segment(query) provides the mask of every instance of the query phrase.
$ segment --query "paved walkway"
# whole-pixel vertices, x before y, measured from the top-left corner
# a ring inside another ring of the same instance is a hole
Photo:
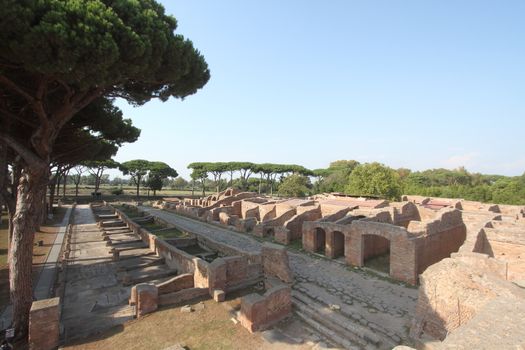
[[[294,289],[309,295],[315,295],[316,300],[321,301],[326,304],[348,305],[352,307],[352,312],[357,314],[364,319],[362,323],[372,328],[380,326],[382,331],[394,338],[406,339],[415,308],[418,295],[417,289],[404,287],[401,283],[397,283],[368,274],[359,269],[355,270],[350,267],[335,261],[319,258],[306,254],[301,254],[289,252],[290,265],[295,275],[296,282]],[[158,217],[182,229],[235,247],[242,250],[252,252],[260,252],[262,243],[247,235],[162,210],[142,206],[140,209]]]
[[[159,283],[175,275],[177,271],[164,264],[162,259],[154,255],[146,244],[141,241],[137,242],[138,238],[123,222],[112,231],[108,231],[108,236],[104,238],[102,229],[98,226],[92,209],[87,205],[80,205],[75,209],[71,235],[71,247],[66,272],[64,297],[61,318],[64,328],[64,341],[68,342],[103,331],[132,319],[134,315],[134,307],[128,305],[130,294],[131,286],[140,282]],[[120,256],[120,260],[114,262],[110,253],[112,248],[123,249]],[[94,207],[95,213],[108,214],[109,208],[103,207]],[[109,236],[109,241],[103,240]]]
[[[61,318],[64,328],[64,338],[66,342],[72,339],[86,336],[124,322],[132,318],[132,309],[125,303],[129,297],[129,288],[123,287],[119,282],[115,266],[109,253],[110,249],[103,240],[100,229],[97,225],[95,218],[89,205],[78,205],[74,211],[71,238],[71,249],[66,271],[65,288]]]
[[[54,242],[40,273],[38,281],[34,290],[34,297],[38,300],[45,299],[50,297],[50,293],[54,285],[57,272],[57,265],[68,225],[70,218],[72,209],[70,206],[66,212],[62,221]]]

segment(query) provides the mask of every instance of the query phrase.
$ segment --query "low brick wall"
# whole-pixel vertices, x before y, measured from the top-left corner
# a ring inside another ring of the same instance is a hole
[[[291,315],[292,308],[291,295],[291,288],[286,285],[282,284],[273,287],[267,291],[262,296],[258,294],[251,294],[242,298],[241,303],[240,320],[241,324],[251,332],[261,331],[266,329],[277,323],[287,317]]]
[[[184,289],[193,288],[194,286],[194,278],[193,274],[188,273],[186,274],[179,275],[169,280],[164,282],[157,285],[159,295],[167,294],[170,293],[177,292]]]
[[[176,292],[160,295],[158,303],[160,306],[176,304],[184,303],[188,301],[200,298],[209,296],[209,292],[208,288],[189,288],[185,289]]]
[[[124,222],[159,256],[163,257],[167,265],[183,274],[189,274],[193,276],[193,287],[208,289],[211,296],[216,288],[228,292],[247,287],[263,279],[263,272],[261,255],[239,250],[231,246],[217,242],[202,236],[189,238],[166,240],[162,239],[142,228],[123,213],[117,209],[113,208],[119,217]],[[190,245],[197,243],[217,252],[224,257],[215,259],[211,264],[180,249],[168,242],[172,241],[177,244]]]

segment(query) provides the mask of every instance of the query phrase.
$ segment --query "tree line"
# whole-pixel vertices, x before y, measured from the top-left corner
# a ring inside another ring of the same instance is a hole
[[[303,196],[321,193],[338,192],[351,195],[377,197],[392,200],[400,200],[402,194],[418,195],[436,197],[462,198],[468,200],[518,205],[525,205],[525,175],[513,177],[497,175],[487,175],[469,172],[463,167],[456,169],[433,169],[422,171],[414,171],[404,168],[395,169],[376,162],[363,164],[354,160],[339,160],[330,163],[329,167],[311,170],[299,165],[274,164],[268,163],[261,164],[246,162],[204,162],[192,163],[187,167],[192,170],[190,183],[180,178],[174,180],[172,187],[185,188],[191,187],[193,194],[196,184],[200,184],[203,196],[207,186],[213,185],[217,192],[227,187],[232,187],[242,190],[254,191],[271,195],[275,193],[284,196]]]
[[[233,186],[233,177],[236,172],[239,175],[237,187],[243,190],[247,190],[249,186],[249,178],[256,173],[259,177],[258,184],[258,192],[266,191],[266,193],[273,194],[274,186],[278,176],[282,179],[288,175],[297,175],[308,176],[314,174],[309,170],[302,166],[293,164],[284,164],[264,163],[260,164],[248,162],[195,162],[188,165],[188,169],[192,170],[190,176],[192,183],[192,194],[194,193],[196,181],[200,181],[202,185],[202,194],[205,195],[205,189],[206,179],[211,175],[216,187],[216,191],[219,192],[221,188],[221,180],[223,175],[229,175],[229,186]]]

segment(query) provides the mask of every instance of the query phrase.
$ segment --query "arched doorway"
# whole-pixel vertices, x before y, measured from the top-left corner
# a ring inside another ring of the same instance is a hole
[[[381,236],[376,235],[365,234],[363,237],[363,252],[362,250],[364,266],[389,274],[390,272],[390,240]]]
[[[326,237],[326,232],[321,228],[316,228],[315,231],[315,241],[314,252],[324,253],[325,251]]]
[[[332,256],[333,258],[337,258],[341,256],[344,256],[344,253],[345,237],[343,233],[338,231],[334,231],[333,233],[332,246]]]

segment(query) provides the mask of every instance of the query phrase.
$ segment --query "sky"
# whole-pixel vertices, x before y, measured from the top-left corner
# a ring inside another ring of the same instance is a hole
[[[115,157],[117,161],[144,159],[167,162],[185,178],[189,177],[188,163],[199,161],[242,161],[299,164],[311,169],[327,167],[332,160],[353,159],[363,162],[378,161],[394,168],[404,167],[416,170],[465,166],[470,171],[490,174],[519,175],[525,173],[525,20],[525,1],[455,1],[333,0],[327,1],[163,0],[166,12],[177,17],[177,32],[191,40],[207,61],[211,72],[211,79],[204,88],[184,100],[152,101],[141,107],[131,107],[121,100],[116,103],[143,133],[137,142],[123,146]]]

